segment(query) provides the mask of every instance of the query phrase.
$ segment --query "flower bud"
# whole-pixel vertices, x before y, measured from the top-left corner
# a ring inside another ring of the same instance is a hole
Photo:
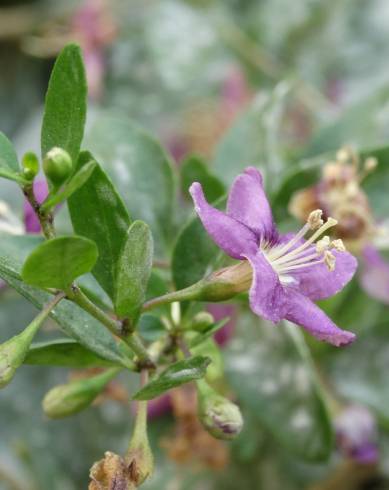
[[[47,416],[51,418],[59,418],[68,416],[78,412],[89,406],[102,391],[108,382],[115,377],[120,368],[111,368],[98,375],[84,379],[80,379],[61,385],[56,386],[47,393],[42,402],[43,409]]]
[[[32,152],[28,152],[23,156],[22,161],[22,165],[24,170],[23,173],[26,178],[31,181],[34,179],[39,172],[39,162],[37,156]]]
[[[193,317],[191,324],[191,329],[201,332],[205,331],[210,326],[215,323],[215,322],[214,318],[211,313],[203,311],[198,313]]]
[[[40,322],[33,321],[24,331],[8,340],[0,346],[0,388],[5,387],[12,379],[18,367],[20,367],[24,360],[34,336],[40,326]]]
[[[63,149],[58,147],[54,147],[47,153],[43,161],[43,169],[46,176],[49,181],[56,187],[58,187],[64,183],[70,175],[72,171],[72,161],[70,155]]]
[[[231,440],[238,436],[243,426],[243,419],[240,411],[237,405],[236,405],[226,398],[218,394],[204,381],[202,380],[197,382],[198,394],[198,413],[200,421],[206,430],[217,439]]]

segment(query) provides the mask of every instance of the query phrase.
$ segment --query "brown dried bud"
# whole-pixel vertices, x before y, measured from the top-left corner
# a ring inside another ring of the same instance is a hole
[[[131,470],[122,457],[114,453],[107,451],[104,456],[104,458],[93,465],[90,471],[90,475],[91,481],[87,490],[132,490],[136,489],[131,476]]]

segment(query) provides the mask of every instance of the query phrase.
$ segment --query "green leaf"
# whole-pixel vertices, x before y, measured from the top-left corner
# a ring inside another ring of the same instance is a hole
[[[87,96],[87,87],[84,67],[80,48],[76,45],[68,44],[60,53],[55,63],[50,79],[45,101],[45,106],[41,134],[42,159],[52,147],[60,147],[67,151],[71,157],[74,165],[77,160],[79,151],[83,136],[86,116]]]
[[[16,153],[11,142],[8,139],[1,131],[0,134],[0,177],[2,177],[22,183],[28,183],[28,181],[22,177],[20,173],[20,169]]]
[[[172,266],[173,278],[177,289],[182,289],[193,284],[201,279],[218,257],[220,249],[214,243],[206,232],[198,217],[194,217],[184,226],[179,235],[173,251]],[[218,201],[216,204],[218,208],[225,206],[225,199]]]
[[[251,314],[240,315],[237,335],[227,346],[224,357],[227,377],[239,400],[243,407],[250,411],[253,416],[269,430],[279,443],[301,459],[316,461],[327,459],[331,452],[333,441],[330,420],[320,388],[316,379],[310,354],[298,327],[291,324],[282,324],[276,327],[266,322],[261,322]]]
[[[130,223],[130,218],[125,206],[110,179],[97,163],[94,170],[88,181],[69,198],[68,203],[72,224],[76,233],[94,241],[98,247],[99,257],[92,272],[96,279],[112,300],[115,295],[117,264],[123,245],[127,238],[127,233]],[[78,172],[94,158],[89,152],[81,152],[78,164]]]
[[[146,298],[146,290],[152,267],[153,249],[153,242],[151,233],[147,224],[141,221],[135,221],[130,227],[117,264],[117,275],[116,292],[114,302],[115,312],[121,317],[128,317],[131,321],[135,323],[139,316],[140,310]]]
[[[102,163],[123,197],[132,217],[145,221],[150,227],[154,238],[157,255],[162,256],[166,251],[166,244],[172,239],[172,225],[173,205],[175,194],[175,188],[171,161],[159,143],[146,132],[128,119],[105,115],[101,115],[86,137],[88,147]]]
[[[206,373],[206,370],[211,361],[210,358],[202,356],[197,356],[177,362],[170,366],[153,379],[133,396],[133,399],[138,400],[149,400],[157,397],[163,393],[171,389],[191,381],[204,377]]]
[[[272,92],[259,94],[248,109],[242,114],[226,133],[217,146],[213,166],[214,172],[228,187],[237,175],[250,165],[261,167],[265,174],[267,185],[272,188],[276,184],[284,166],[284,162],[279,150],[280,128],[285,99],[291,88],[287,83],[281,81]]]
[[[96,262],[98,254],[96,244],[88,239],[76,236],[65,236],[52,239],[44,242],[37,247],[27,258],[24,264],[21,275],[24,281],[28,284],[45,288],[48,287],[62,290],[66,290],[76,278],[90,271]]]
[[[188,190],[191,184],[196,181],[201,183],[206,197],[209,202],[213,202],[225,194],[225,186],[217,177],[212,174],[204,161],[198,156],[193,155],[186,158],[180,165],[181,173],[181,188],[184,195],[188,197],[189,195]]]
[[[119,339],[115,340],[105,327],[83,310],[73,303],[63,300],[50,314],[64,332],[78,342],[87,349],[92,351],[104,359],[132,369],[132,353],[126,344]],[[41,308],[50,301],[51,295],[22,282],[20,277],[21,265],[18,257],[19,251],[23,247],[17,242],[25,242],[24,238],[36,238],[34,237],[10,237],[2,236],[0,242],[0,277],[23,296],[38,308]]]
[[[64,186],[62,191],[49,198],[42,204],[41,209],[45,211],[49,210],[67,199],[75,192],[81,187],[82,187],[92,174],[96,166],[96,161],[91,161],[85,164]]]
[[[337,119],[319,129],[304,153],[305,158],[327,151],[335,151],[345,144],[350,144],[354,145],[358,148],[369,147],[385,144],[387,140],[387,120],[380,115],[383,106],[387,103],[389,95],[389,85],[386,84],[362,99],[358,99],[356,103],[350,106],[345,110],[341,111]]]
[[[23,364],[69,367],[73,369],[112,366],[118,364],[107,360],[97,355],[73,339],[64,338],[45,342],[32,343]]]

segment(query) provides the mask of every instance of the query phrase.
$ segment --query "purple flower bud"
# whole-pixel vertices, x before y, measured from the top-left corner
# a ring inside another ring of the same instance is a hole
[[[335,423],[337,447],[343,455],[361,464],[373,464],[377,462],[379,455],[377,440],[378,436],[377,432],[376,421],[372,413],[365,407],[361,405],[348,405],[336,419]]]

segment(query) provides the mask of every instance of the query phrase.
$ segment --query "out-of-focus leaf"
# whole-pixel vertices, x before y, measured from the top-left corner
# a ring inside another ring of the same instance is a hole
[[[114,301],[115,311],[120,317],[127,317],[133,322],[137,322],[141,307],[146,297],[146,290],[151,271],[153,254],[153,239],[149,228],[147,224],[139,220],[132,223],[128,231],[127,237],[120,254],[117,265],[117,276],[116,289]]]
[[[11,142],[8,139],[1,131],[0,134],[0,177],[2,177],[22,183],[27,182],[20,174],[20,169],[16,153]]]
[[[293,324],[284,324],[277,326],[260,322],[252,314],[246,314],[239,323],[240,332],[228,346],[224,356],[228,379],[239,400],[253,415],[257,420],[268,428],[279,443],[300,458],[306,460],[323,460],[329,457],[333,441],[330,421],[321,392],[316,380],[310,355],[300,331]]]
[[[216,148],[213,169],[215,173],[227,186],[231,185],[234,178],[248,166],[257,166],[263,171],[266,178],[266,185],[270,188],[274,188],[280,178],[284,163],[279,150],[280,141],[279,134],[280,117],[282,113],[284,99],[290,88],[288,84],[283,82],[276,86],[272,93],[266,94],[262,93],[256,97],[250,107],[238,118],[236,123],[229,129]]]
[[[40,244],[27,258],[23,266],[21,274],[24,281],[28,284],[45,288],[48,287],[62,290],[66,290],[76,278],[90,271],[93,267],[97,259],[98,254],[96,245],[92,240],[77,236],[65,236],[51,239]]]
[[[211,361],[209,357],[200,356],[196,356],[191,358],[176,362],[170,366],[153,379],[133,396],[133,399],[138,400],[149,400],[154,398],[173,388],[194,380],[199,379],[205,376],[207,368]]]
[[[63,300],[50,314],[66,334],[78,341],[81,345],[107,360],[121,365],[127,367],[132,367],[132,363],[127,360],[132,357],[132,353],[126,344],[120,340],[115,340],[105,327],[76,305],[68,301]],[[51,295],[31,286],[29,286],[22,282],[20,277],[21,265],[18,259],[17,254],[18,247],[16,245],[14,252],[17,256],[13,256],[9,246],[7,246],[5,236],[0,242],[0,277],[38,308],[41,308],[50,301]],[[11,243],[15,244],[17,237],[12,237]]]
[[[175,187],[170,159],[160,145],[146,132],[127,119],[105,115],[100,115],[86,138],[88,146],[102,163],[105,169],[110,176],[123,197],[132,217],[146,222],[150,227],[154,237],[156,252],[161,256],[165,250],[166,242],[170,240],[172,228],[173,200],[175,193]]]
[[[80,48],[76,45],[70,43],[60,52],[53,69],[50,79],[45,101],[45,108],[42,126],[41,141],[42,159],[52,147],[59,147],[65,149],[71,157],[74,165],[77,160],[80,147],[83,136],[86,115],[87,91],[85,72]]]
[[[145,314],[140,317],[138,328],[140,335],[146,340],[152,342],[162,337],[166,332],[166,328],[158,317],[150,314]]]
[[[42,210],[46,210],[50,209],[59,204],[67,199],[85,183],[89,178],[92,174],[96,165],[96,161],[91,161],[85,164],[65,185],[62,191],[56,194],[50,198],[46,200],[42,206],[41,205]]]
[[[381,112],[384,105],[388,103],[389,99],[389,87],[386,83],[386,85],[377,90],[364,99],[358,101],[340,113],[338,119],[324,127],[318,130],[316,135],[310,143],[304,154],[305,157],[310,157],[328,151],[335,150],[347,143],[354,145],[358,148],[371,147],[386,143],[388,136],[387,125],[388,119],[383,121]]]
[[[193,155],[185,159],[181,164],[181,185],[182,191],[185,196],[189,196],[188,189],[193,182],[200,182],[203,188],[206,197],[209,202],[213,202],[225,194],[225,187],[219,179],[211,173],[207,165],[200,157]]]
[[[112,300],[115,294],[115,289],[117,268],[116,268],[120,253],[127,236],[127,231],[130,224],[130,218],[124,204],[111,181],[101,167],[97,164],[91,176],[82,187],[72,194],[68,201],[69,210],[73,226],[76,233],[92,240],[96,243],[99,253],[99,257],[92,272],[96,279]],[[94,159],[89,152],[81,152],[78,164],[78,171]]]
[[[387,379],[389,352],[389,345],[388,326],[386,321],[369,329],[366,335],[361,334],[353,345],[336,353],[329,360],[326,372],[339,393],[345,398],[368,406],[375,410],[385,423],[389,425],[389,415],[388,411],[389,401],[389,388]]]
[[[62,339],[57,339],[52,341],[42,342],[32,344],[26,357],[23,364],[42,365],[67,367],[76,369],[81,368],[85,368],[109,366],[117,365],[117,363],[111,362],[97,355],[83,346],[75,340],[66,338]]]

